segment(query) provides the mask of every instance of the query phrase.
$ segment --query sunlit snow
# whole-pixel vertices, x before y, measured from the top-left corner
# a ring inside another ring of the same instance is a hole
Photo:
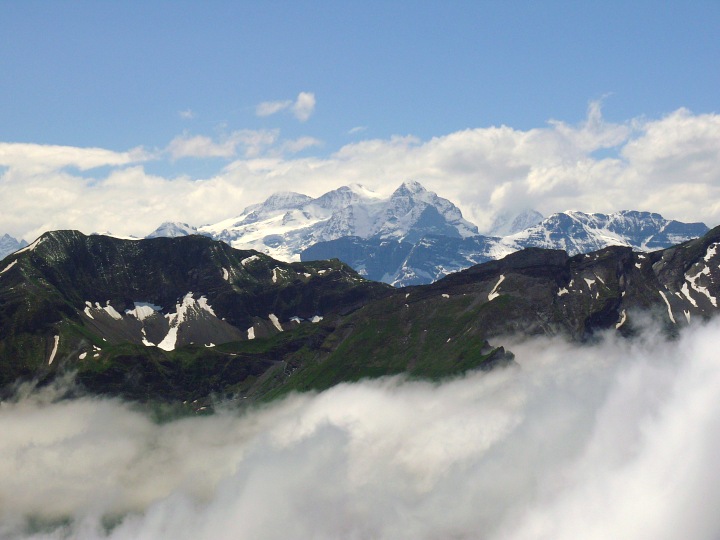
[[[143,321],[157,312],[161,311],[163,307],[155,305],[151,303],[143,302],[134,302],[134,309],[124,311],[127,314],[136,317],[139,321]]]
[[[207,299],[203,295],[198,299],[193,299],[193,292],[188,292],[183,298],[181,302],[176,305],[176,312],[166,314],[165,317],[169,320],[170,328],[166,336],[157,346],[162,349],[168,351],[174,350],[177,344],[178,331],[181,324],[187,320],[189,314],[192,312],[198,313],[204,311],[216,317],[214,310],[208,303]]]
[[[251,256],[241,260],[241,265],[246,266],[251,263],[255,261],[260,260],[260,257],[256,255]]]
[[[45,239],[43,238],[39,238],[29,245],[16,251],[15,254],[19,254],[28,251],[34,251],[39,244]]]
[[[11,269],[17,262],[17,260],[15,260],[12,262],[5,268],[1,271],[0,270],[0,275],[3,274]]]
[[[53,361],[57,352],[60,337],[61,336],[58,335],[54,336],[54,346],[48,361],[48,364],[52,364]]]
[[[662,297],[667,307],[669,317],[674,324],[677,324],[673,315],[671,307],[669,302],[666,296],[663,291],[658,291],[659,293]]]
[[[501,295],[497,291],[501,283],[504,281],[505,277],[504,275],[501,275],[498,281],[495,285],[492,290],[488,295],[488,301],[491,301]]]
[[[624,324],[626,322],[627,318],[626,310],[623,309],[621,313],[621,317],[617,324],[616,322],[615,328],[617,329],[621,328]]]
[[[268,317],[272,323],[275,327],[277,329],[282,333],[283,329],[276,315],[271,313]]]

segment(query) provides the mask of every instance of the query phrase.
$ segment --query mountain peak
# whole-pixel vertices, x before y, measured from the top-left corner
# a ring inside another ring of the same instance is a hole
[[[421,183],[415,180],[409,180],[402,183],[400,187],[398,187],[392,195],[392,197],[413,195],[426,192],[427,191]]]
[[[163,222],[158,228],[148,235],[145,238],[168,237],[174,237],[185,236],[194,234],[198,234],[197,228],[186,223],[178,222]]]
[[[311,202],[325,209],[338,210],[352,204],[363,201],[371,201],[376,199],[380,196],[370,190],[358,184],[352,184],[348,186],[342,186],[334,190],[327,192]]]
[[[28,245],[28,243],[24,240],[18,240],[8,234],[4,234],[0,239],[0,260],[6,256]]]
[[[496,217],[487,233],[490,236],[502,237],[518,233],[541,222],[544,218],[540,213],[533,209],[526,208],[517,213],[513,213],[507,210],[499,213]]]
[[[373,199],[378,199],[382,197],[379,194],[361,184],[357,183],[352,183],[347,186],[349,190],[358,195],[364,198]]]
[[[518,249],[531,246],[555,249],[564,249],[570,254],[585,253],[612,245],[626,245],[642,251],[650,251],[669,247],[702,235],[709,230],[703,223],[684,223],[668,220],[656,213],[627,210],[607,214],[597,213],[587,213],[575,210],[568,210],[550,216],[540,223],[515,234],[508,236],[504,241],[508,246],[512,245]]]
[[[359,184],[346,185],[328,192],[314,199],[297,193],[287,192],[275,194],[262,203],[248,207],[243,215],[213,225],[201,226],[199,231],[243,249],[254,249],[283,260],[299,260],[301,251],[315,243],[347,236],[393,238],[418,238],[430,234],[467,237],[478,234],[477,227],[463,218],[460,210],[449,201],[426,189],[418,181],[406,181],[398,187],[391,197],[385,198]]]
[[[264,201],[261,206],[266,209],[290,209],[299,207],[313,199],[306,195],[290,191],[281,191],[273,194]]]

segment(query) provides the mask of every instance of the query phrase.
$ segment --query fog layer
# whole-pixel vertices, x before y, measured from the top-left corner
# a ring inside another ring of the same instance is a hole
[[[341,385],[320,394],[298,395],[242,414],[234,411],[158,424],[128,404],[109,399],[56,400],[51,388],[0,405],[0,538],[223,539],[336,538],[427,539],[470,538],[505,539],[718,538],[720,530],[720,469],[716,457],[720,439],[720,321],[688,329],[677,341],[667,342],[651,331],[633,342],[608,339],[593,347],[578,347],[560,341],[538,340],[512,346],[520,365],[438,384],[409,382],[396,378]]]

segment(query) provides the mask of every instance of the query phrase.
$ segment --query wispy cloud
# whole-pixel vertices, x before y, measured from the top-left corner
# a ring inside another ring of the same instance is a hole
[[[190,109],[186,109],[186,110],[179,111],[179,116],[183,119],[192,119],[196,117],[196,116],[195,112]]]
[[[367,126],[358,126],[351,128],[348,132],[348,134],[355,134],[363,132],[367,130]]]
[[[29,173],[57,170],[67,167],[74,167],[83,171],[105,166],[119,166],[151,160],[152,155],[141,147],[124,152],[117,152],[100,148],[86,148],[67,146],[34,144],[28,143],[0,143],[0,165],[5,166],[15,171],[22,171]]]
[[[316,138],[307,136],[292,140],[287,141],[282,145],[281,150],[282,153],[293,154],[300,152],[309,148],[321,146],[322,142]]]
[[[182,135],[173,139],[168,145],[167,150],[173,159],[177,159],[190,157],[197,158],[224,157],[228,158],[236,155],[235,148],[238,142],[228,139],[222,142],[217,142],[206,136],[198,135],[194,136]]]
[[[256,108],[256,115],[261,117],[268,116],[287,110],[291,111],[296,118],[301,122],[307,121],[313,113],[315,108],[316,103],[315,94],[307,92],[300,92],[295,101],[290,100],[261,102]]]
[[[276,130],[239,130],[223,136],[216,140],[204,135],[191,136],[187,134],[180,135],[171,141],[166,149],[172,159],[189,158],[211,158],[215,157],[230,158],[237,156],[240,150],[244,157],[256,157],[265,149],[276,142],[280,133]]]
[[[256,108],[256,115],[262,117],[269,116],[277,113],[286,109],[290,108],[293,104],[292,100],[286,100],[284,101],[275,101],[263,102],[259,104]]]

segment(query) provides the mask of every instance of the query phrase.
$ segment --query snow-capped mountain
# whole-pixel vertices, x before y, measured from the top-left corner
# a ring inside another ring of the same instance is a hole
[[[314,244],[301,253],[301,257],[303,261],[337,258],[346,263],[367,279],[384,282],[398,287],[431,283],[449,274],[476,264],[500,258],[512,252],[500,244],[500,238],[479,235],[464,238],[430,235],[422,238],[414,243],[406,241],[384,240],[376,238],[364,239],[357,237],[343,237],[335,240]]]
[[[651,251],[668,247],[700,236],[709,230],[703,223],[684,223],[663,218],[660,214],[627,210],[611,214],[587,213],[576,211],[569,211],[551,215],[540,223],[515,234],[502,238],[502,245],[512,250],[528,247],[539,247],[565,250],[571,255],[593,251],[612,245],[627,246],[640,251]]]
[[[0,261],[8,255],[28,245],[28,243],[24,240],[18,240],[8,234],[4,234],[0,239]]]
[[[489,260],[499,259],[513,252],[530,247],[564,250],[570,255],[593,252],[610,246],[626,246],[638,251],[648,252],[669,247],[703,235],[709,230],[703,223],[685,223],[666,219],[656,213],[632,211],[624,211],[608,214],[591,214],[575,211],[569,211],[552,215],[536,224],[501,238],[481,236],[459,239],[429,236],[414,245],[400,267],[388,274],[388,279],[382,280],[397,286],[415,285],[433,282],[449,274]],[[531,221],[534,217],[532,211],[524,215]],[[523,218],[522,214],[513,222],[520,224]]]
[[[461,238],[478,235],[477,227],[462,217],[462,213],[453,203],[424,188],[418,181],[404,182],[387,200],[360,185],[343,186],[314,199],[298,193],[286,192],[275,194],[262,203],[249,206],[239,216],[215,224],[199,227],[198,232],[226,242],[237,248],[258,250],[280,260],[299,261],[302,250],[316,243],[351,236],[370,238],[405,240],[413,243],[430,234]]]
[[[194,234],[199,234],[197,228],[186,223],[176,222],[164,222],[153,232],[146,236],[146,238],[167,237],[173,238],[182,236],[186,236]]]
[[[542,214],[533,209],[525,209],[518,213],[514,214],[508,211],[504,211],[498,214],[489,230],[485,233],[487,236],[502,237],[518,233],[530,227],[538,224],[542,222],[544,218]]]
[[[388,199],[360,185],[344,186],[316,198],[293,192],[276,193],[263,202],[249,206],[237,217],[197,228],[184,223],[165,223],[147,237],[167,236],[172,237],[199,234],[211,237],[241,249],[254,249],[283,261],[304,261],[337,258],[348,264],[365,277],[399,286],[424,284],[476,264],[500,258],[529,246],[565,250],[570,255],[589,252],[611,246],[627,246],[640,251],[663,249],[702,235],[709,229],[702,223],[685,223],[666,219],[655,213],[628,210],[609,214],[570,211],[554,214],[544,219],[536,210],[527,209],[517,214],[500,213],[491,229],[494,234],[480,235],[476,226],[464,219],[460,210],[451,202],[426,189],[418,181],[407,181],[397,188]]]
[[[571,255],[594,251],[610,246],[627,246],[639,251],[663,249],[705,234],[709,230],[703,223],[685,223],[666,219],[655,213],[631,211],[623,211],[611,214],[589,214],[574,211],[554,214],[537,224],[519,232],[502,238],[479,235],[463,238],[429,234],[415,242],[407,240],[400,243],[381,242],[376,239],[344,238],[315,244],[302,252],[302,261],[308,261],[323,258],[338,258],[366,277],[399,286],[426,284],[473,265],[502,257],[528,247],[537,247],[566,250]]]

